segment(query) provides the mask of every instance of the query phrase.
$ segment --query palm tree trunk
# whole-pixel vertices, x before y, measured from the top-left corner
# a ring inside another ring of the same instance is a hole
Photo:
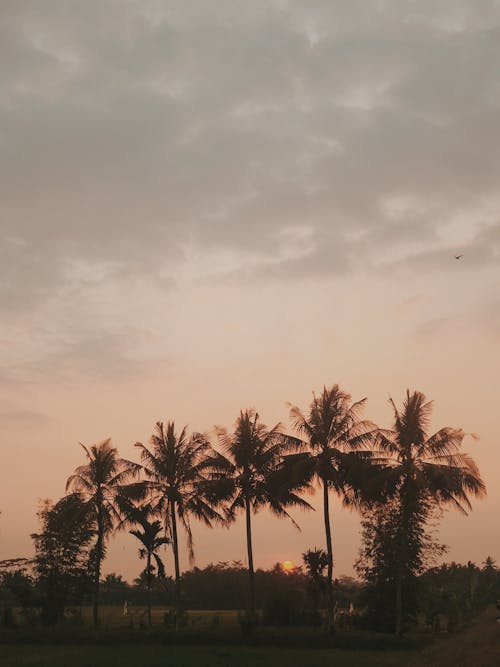
[[[99,607],[99,591],[101,566],[103,546],[104,528],[103,526],[101,510],[99,508],[97,520],[98,526],[98,531],[96,545],[96,559],[94,575],[94,584],[93,607],[93,623],[96,628],[99,624],[99,615],[98,611]]]
[[[176,516],[175,505],[173,501],[170,508],[171,514],[172,546],[174,558],[175,576],[175,590],[174,595],[175,617],[175,629],[178,630],[179,625],[180,603],[180,568],[179,563],[178,542]]]
[[[334,608],[333,583],[333,556],[331,532],[329,505],[329,491],[327,479],[323,479],[324,520],[325,526],[326,543],[328,560],[327,573],[328,614],[327,622],[330,634],[334,634],[335,629]]]
[[[395,635],[399,637],[402,633],[402,609],[403,597],[402,593],[403,583],[403,570],[402,565],[399,561],[396,582],[396,589],[395,612]]]
[[[247,547],[249,580],[250,595],[249,604],[249,616],[250,624],[253,625],[255,620],[256,605],[255,602],[255,579],[253,557],[252,541],[251,522],[251,508],[249,500],[245,499],[246,528]]]
[[[148,623],[149,627],[152,627],[151,610],[151,582],[152,578],[151,567],[151,554],[148,550],[147,555],[147,607]]]
[[[401,491],[401,501],[402,505],[398,523],[398,527],[399,535],[398,534],[399,550],[397,567],[396,582],[395,617],[395,636],[402,636],[403,614],[403,588],[405,576],[405,571],[407,571],[407,565],[408,555],[406,535],[409,528],[410,511],[406,488],[407,484],[406,481]]]

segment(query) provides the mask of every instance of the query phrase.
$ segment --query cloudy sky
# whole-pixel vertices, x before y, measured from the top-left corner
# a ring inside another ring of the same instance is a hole
[[[443,520],[441,537],[450,547],[449,559],[482,561],[489,554],[500,560],[499,506],[500,248],[500,2],[496,0],[320,0],[112,1],[2,0],[0,19],[0,413],[2,458],[0,468],[0,558],[30,554],[38,499],[61,497],[66,477],[83,459],[77,442],[93,443],[110,436],[125,457],[136,457],[132,443],[147,440],[156,419],[173,419],[198,431],[233,422],[240,408],[254,406],[268,424],[287,420],[286,400],[306,407],[313,390],[337,382],[356,398],[368,396],[367,417],[390,425],[389,395],[399,402],[407,387],[420,389],[435,400],[435,426],[461,426],[482,436],[465,444],[483,471],[489,494],[467,520],[450,512]],[[266,566],[323,543],[321,515],[297,516],[303,533],[264,514],[256,521],[256,562]],[[240,522],[229,531],[194,530],[199,563],[244,557],[243,527]],[[359,545],[358,519],[337,507],[333,518],[338,570],[349,573]],[[105,569],[136,576],[140,569],[133,542],[123,536],[113,543]]]

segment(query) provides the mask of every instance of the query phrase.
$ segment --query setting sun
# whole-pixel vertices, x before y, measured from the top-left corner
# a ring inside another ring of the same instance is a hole
[[[281,567],[284,572],[287,573],[293,572],[296,568],[295,564],[290,560],[286,560],[281,563]]]

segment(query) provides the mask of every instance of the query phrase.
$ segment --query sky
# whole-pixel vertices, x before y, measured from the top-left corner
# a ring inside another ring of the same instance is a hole
[[[489,494],[466,519],[451,511],[443,516],[439,536],[449,546],[448,559],[482,562],[488,554],[500,561],[499,499],[500,255],[500,2],[496,0],[348,0],[112,1],[1,0],[0,21],[0,558],[30,556],[40,499],[62,497],[67,476],[85,460],[78,443],[92,444],[110,437],[123,457],[138,460],[134,442],[147,442],[156,420],[170,421],[209,433],[216,423],[230,428],[241,408],[254,407],[269,426],[281,420],[289,428],[287,401],[306,408],[314,392],[337,382],[356,399],[368,396],[366,416],[383,426],[391,426],[390,396],[399,404],[407,388],[420,390],[435,401],[433,427],[460,426],[481,438],[463,443],[481,469]],[[302,551],[324,543],[321,511],[295,515],[302,531],[263,512],[255,518],[255,562],[266,567],[286,558],[299,563]],[[193,526],[197,564],[246,558],[242,520],[227,530]],[[351,574],[360,544],[359,517],[335,504],[332,516],[336,573]],[[112,541],[104,568],[134,578],[142,568],[132,536],[122,535]]]

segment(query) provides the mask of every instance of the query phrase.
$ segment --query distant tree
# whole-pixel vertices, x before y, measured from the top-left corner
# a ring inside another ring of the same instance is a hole
[[[42,620],[49,625],[55,623],[62,618],[65,608],[68,604],[79,604],[83,596],[89,589],[90,580],[88,567],[91,550],[91,543],[94,537],[93,520],[87,506],[78,494],[72,494],[64,497],[54,505],[47,501],[38,514],[43,527],[40,533],[31,535],[35,545],[34,571],[38,589],[42,598]]]
[[[492,557],[488,556],[482,564],[481,573],[481,586],[484,598],[489,604],[496,602],[496,600],[500,598],[500,570]]]
[[[328,566],[328,553],[322,549],[317,548],[310,549],[303,553],[302,556],[308,578],[308,591],[312,601],[314,611],[318,612],[320,605],[320,601],[322,597],[327,590],[327,580],[325,572]]]
[[[121,520],[117,499],[124,492],[124,488],[139,472],[140,466],[130,461],[119,457],[117,449],[112,447],[110,438],[99,444],[88,447],[80,443],[86,455],[88,463],[77,468],[67,481],[66,490],[78,493],[84,502],[88,515],[92,518],[96,539],[92,554],[93,572],[93,623],[97,626],[99,622],[98,612],[99,604],[99,589],[102,561],[105,555],[107,539]]]
[[[489,577],[496,575],[492,569],[487,575],[484,569],[469,561],[466,565],[453,562],[428,569],[419,578],[419,595],[420,611],[424,612],[428,623],[435,630],[441,630],[440,617],[446,616],[448,620],[448,630],[453,631],[462,623],[468,621],[483,610],[495,600],[495,581]]]
[[[429,436],[428,431],[433,404],[420,392],[408,390],[401,411],[390,398],[394,414],[394,427],[388,431],[378,431],[377,446],[386,458],[386,467],[383,474],[388,496],[393,498],[393,511],[388,518],[394,537],[394,546],[389,547],[396,550],[395,593],[395,634],[401,635],[404,611],[404,589],[419,570],[425,545],[426,525],[434,508],[449,505],[466,514],[471,508],[469,496],[481,497],[485,495],[485,487],[474,461],[466,454],[459,452],[466,433],[461,429],[446,427]]]
[[[307,414],[295,406],[291,407],[290,414],[294,429],[305,442],[309,449],[290,458],[290,465],[295,467],[296,475],[305,482],[319,481],[323,491],[323,507],[327,556],[328,560],[326,582],[328,605],[328,624],[330,632],[334,632],[333,552],[330,516],[330,492],[337,494],[346,506],[353,506],[359,503],[368,486],[369,478],[372,473],[370,448],[373,443],[377,430],[373,423],[359,418],[367,399],[351,403],[351,396],[341,390],[337,384],[329,388],[324,387],[320,396],[314,395]]]
[[[108,574],[103,578],[101,578],[100,587],[100,602],[104,605],[112,605],[121,604],[130,597],[131,591],[131,587],[122,575],[113,572]]]
[[[32,572],[33,560],[25,558],[13,558],[0,561],[0,625],[7,627],[13,627],[15,623],[14,608],[20,608],[25,618],[29,622],[33,620],[34,612],[35,608],[38,607],[38,598],[35,581]]]
[[[239,509],[245,512],[249,583],[249,615],[250,627],[254,625],[256,608],[251,516],[265,505],[279,517],[290,517],[287,508],[295,506],[310,509],[310,505],[297,494],[300,486],[287,477],[282,465],[286,454],[297,448],[297,440],[284,435],[280,424],[269,430],[259,419],[259,415],[253,410],[240,411],[232,433],[221,427],[217,427],[218,443],[224,454],[219,453],[205,461],[210,480],[206,488],[213,501],[226,503],[228,521],[233,521]]]
[[[155,576],[161,579],[165,579],[165,569],[164,564],[158,552],[163,545],[170,544],[170,539],[166,536],[161,534],[163,530],[162,523],[158,520],[150,521],[150,516],[152,511],[150,505],[139,507],[131,505],[127,511],[127,518],[130,523],[139,526],[129,531],[142,545],[139,551],[139,557],[146,560],[146,566],[144,570],[144,575],[146,580],[148,625],[151,627],[152,623],[151,614],[151,593],[153,582]]]
[[[177,434],[174,422],[168,422],[165,428],[163,422],[157,422],[153,434],[150,439],[150,449],[141,443],[135,443],[141,452],[142,467],[146,478],[145,484],[152,512],[160,517],[164,523],[172,545],[175,574],[175,594],[176,628],[180,617],[180,587],[181,577],[177,525],[178,519],[186,531],[190,563],[194,560],[193,541],[190,520],[192,516],[211,527],[213,521],[222,522],[223,518],[205,496],[203,490],[205,459],[213,454],[213,450],[204,436],[198,433],[188,435],[186,426]]]

